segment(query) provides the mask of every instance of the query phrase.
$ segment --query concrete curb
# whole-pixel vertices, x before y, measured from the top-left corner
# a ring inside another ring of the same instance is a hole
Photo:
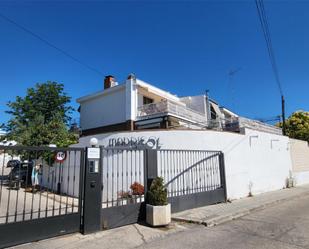
[[[255,211],[263,210],[264,209],[272,205],[280,203],[285,201],[292,200],[296,199],[302,196],[306,196],[309,195],[309,192],[305,193],[300,193],[294,196],[287,197],[268,202],[251,208],[243,209],[242,211],[233,213],[228,213],[221,215],[216,216],[218,217],[207,219],[197,219],[176,217],[172,217],[172,220],[176,222],[180,222],[189,223],[207,226],[207,227],[211,227],[230,221],[247,215]]]

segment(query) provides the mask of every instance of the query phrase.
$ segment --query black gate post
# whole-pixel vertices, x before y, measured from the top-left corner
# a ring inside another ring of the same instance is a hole
[[[220,152],[219,157],[219,163],[220,175],[220,179],[221,185],[224,190],[225,200],[226,203],[227,199],[227,190],[226,181],[225,166],[224,153],[222,152]]]
[[[101,222],[102,197],[102,181],[101,148],[95,147],[87,148],[86,153],[86,157],[84,189],[83,215],[83,228],[82,230],[83,234],[88,234],[94,232],[100,231],[102,227]]]
[[[145,185],[144,190],[144,203],[142,204],[141,211],[142,220],[146,220],[146,211],[147,195],[147,191],[149,190],[153,180],[158,176],[157,154],[157,150],[150,149],[146,149],[145,151],[144,164],[144,181]]]
[[[153,180],[155,178],[158,176],[157,157],[157,150],[146,149],[145,151],[146,155],[145,160],[146,158],[145,167],[145,180],[146,184],[145,193],[146,195],[146,191],[148,191]]]

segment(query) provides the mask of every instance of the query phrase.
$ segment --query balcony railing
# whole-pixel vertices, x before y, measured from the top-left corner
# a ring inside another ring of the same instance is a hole
[[[251,129],[269,133],[280,135],[282,135],[282,129],[278,127],[264,123],[259,121],[246,118],[242,117],[239,117],[239,126],[245,128],[249,128]]]
[[[166,100],[160,102],[144,105],[138,108],[138,112],[137,116],[142,118],[145,117],[161,114],[170,114],[175,115],[181,118],[206,126],[207,124],[206,116],[202,113],[200,113],[189,108],[185,106]]]
[[[165,100],[160,102],[144,105],[138,108],[137,116],[141,119],[146,119],[151,116],[153,116],[165,114],[165,115],[169,114],[189,121],[195,123],[204,128],[218,130],[224,130],[228,131],[239,132],[241,128],[248,128],[264,132],[281,135],[282,131],[280,128],[270,125],[254,120],[249,119],[242,117],[235,117],[227,119],[218,118],[207,121],[206,116],[202,113],[193,110],[187,107],[167,100]]]

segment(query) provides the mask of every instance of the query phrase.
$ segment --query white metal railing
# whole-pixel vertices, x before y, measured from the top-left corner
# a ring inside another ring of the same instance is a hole
[[[207,118],[206,118],[205,114],[195,111],[187,107],[168,100],[164,100],[159,102],[145,105],[139,107],[138,110],[137,116],[140,117],[146,117],[152,115],[165,113],[166,114],[172,114],[178,116],[178,117],[186,119],[206,126],[207,122]]]
[[[160,102],[148,104],[138,107],[137,117],[144,117],[156,114],[161,114],[166,113],[168,112],[167,101],[160,101]]]
[[[242,117],[239,117],[238,121],[239,123],[239,127],[246,128],[248,128],[264,132],[280,135],[282,135],[282,129],[278,127],[272,125],[266,124],[262,122],[255,120],[250,119]]]
[[[138,110],[137,116],[141,118],[146,118],[158,114],[170,114],[198,124],[204,128],[220,130],[225,130],[239,132],[240,128],[248,128],[264,132],[275,134],[282,135],[282,131],[280,128],[267,124],[254,120],[242,117],[235,117],[226,119],[222,118],[218,118],[207,121],[205,114],[198,112],[187,107],[183,105],[172,102],[168,100],[164,100],[159,102],[145,105],[139,107]]]

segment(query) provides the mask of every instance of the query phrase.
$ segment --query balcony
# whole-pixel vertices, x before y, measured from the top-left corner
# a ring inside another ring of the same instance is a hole
[[[172,102],[168,100],[164,100],[164,101],[149,104],[145,105],[139,107],[137,115],[138,119],[146,119],[150,117],[160,116],[165,115],[172,115],[179,118],[195,123],[196,123],[202,126],[207,126],[207,119],[205,115],[205,114],[195,111],[183,105]]]
[[[218,118],[209,120],[208,123],[206,116],[202,113],[200,113],[185,106],[168,100],[165,100],[160,102],[144,105],[138,108],[137,119],[140,120],[144,120],[150,118],[158,117],[162,116],[171,115],[180,119],[188,121],[197,125],[203,128],[217,130],[222,130],[236,132],[240,132],[240,128],[247,128],[273,134],[282,135],[282,131],[280,128],[270,125],[254,120],[249,119],[242,117],[234,117],[227,119]]]

